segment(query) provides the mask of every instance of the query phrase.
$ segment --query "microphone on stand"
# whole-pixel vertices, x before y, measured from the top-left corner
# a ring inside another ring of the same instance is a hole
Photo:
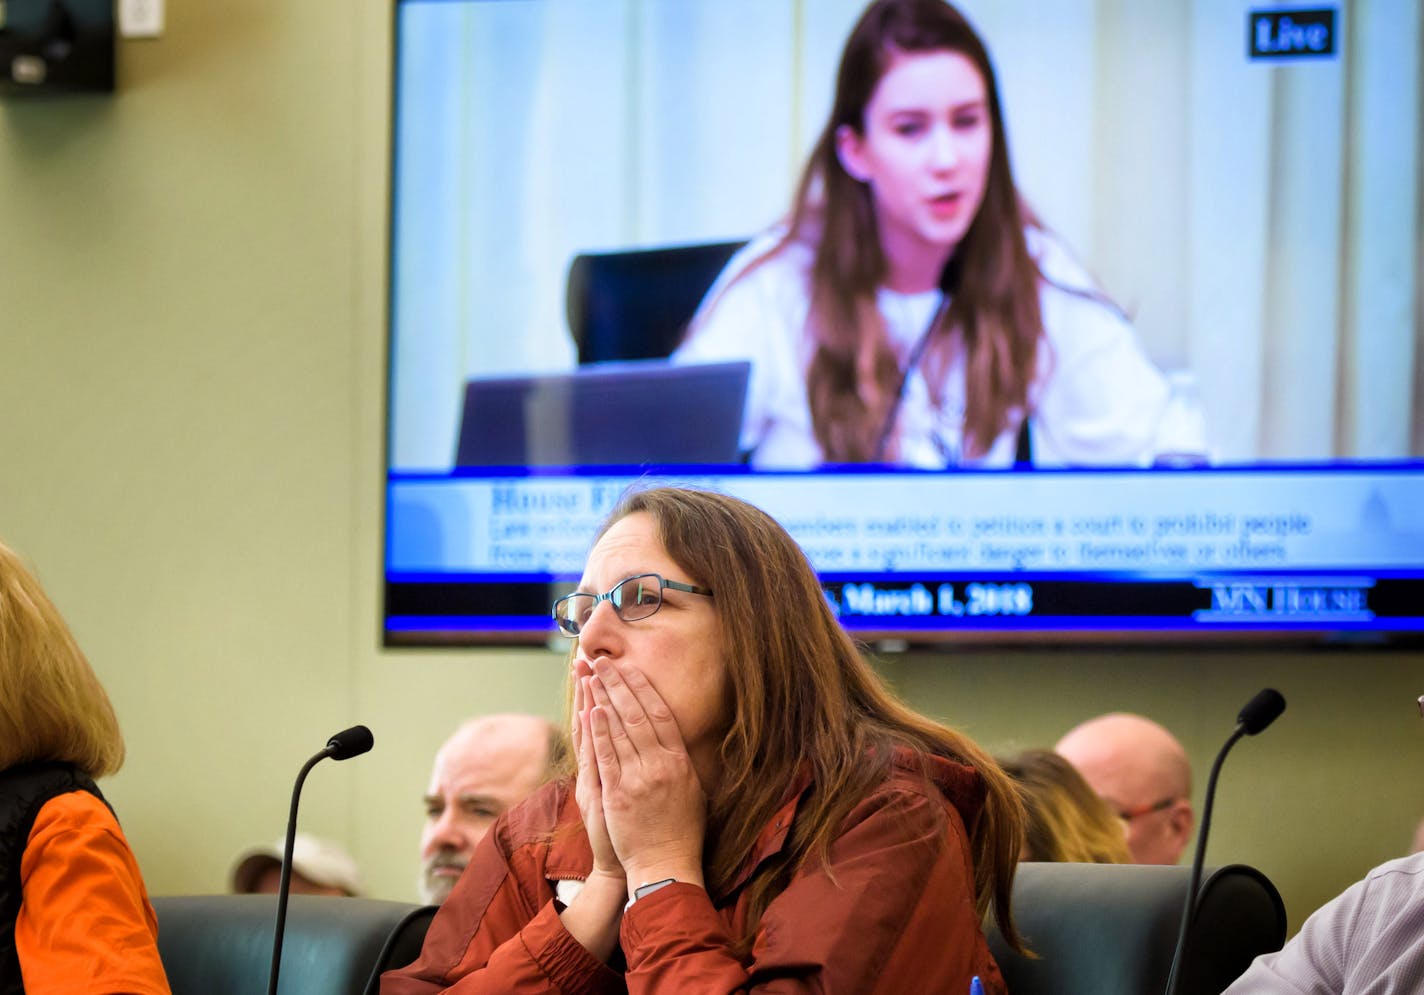
[[[372,748],[374,741],[372,732],[365,725],[357,725],[337,733],[328,740],[325,748],[310,758],[301,769],[294,784],[281,867],[272,961],[270,969],[268,995],[277,995],[280,963],[289,893],[293,850],[301,789],[310,770],[319,762],[328,757],[340,761],[366,753]]]
[[[1167,982],[1166,995],[1176,995],[1180,982],[1180,969],[1200,884],[1217,780],[1225,755],[1243,735],[1256,735],[1263,731],[1282,714],[1286,706],[1285,698],[1275,689],[1267,688],[1257,693],[1241,710],[1237,718],[1237,726],[1217,755],[1210,772],[1204,803],[1202,820],[1192,865],[1189,885],[1186,895],[1178,939]]]

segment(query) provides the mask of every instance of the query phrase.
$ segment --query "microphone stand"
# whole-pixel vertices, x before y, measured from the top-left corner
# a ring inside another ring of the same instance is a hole
[[[1194,911],[1195,900],[1199,887],[1203,868],[1205,851],[1214,801],[1216,784],[1222,764],[1227,754],[1237,741],[1246,734],[1245,726],[1239,723],[1235,730],[1217,754],[1209,775],[1201,824],[1197,840],[1179,933],[1167,983],[1166,995],[1177,995],[1180,979],[1179,972]]]
[[[289,895],[298,808],[302,786],[309,772],[316,764],[330,755],[331,750],[329,746],[308,760],[301,769],[295,782],[291,799],[279,884],[274,942],[269,978],[268,995],[276,995]]]
[[[289,895],[299,800],[303,784],[310,770],[323,759],[331,757],[339,761],[360,755],[370,750],[373,744],[372,734],[367,727],[358,725],[337,733],[329,739],[325,748],[310,758],[301,769],[294,784],[286,833],[279,885],[272,960],[269,976],[268,995],[277,995],[281,957]]]
[[[1209,775],[1200,827],[1182,914],[1178,938],[1167,982],[1166,995],[1177,995],[1181,980],[1181,969],[1201,879],[1217,781],[1225,757],[1237,741],[1245,735],[1257,735],[1270,725],[1285,709],[1285,699],[1274,689],[1266,688],[1256,694],[1242,709],[1238,715],[1236,728],[1217,754]]]

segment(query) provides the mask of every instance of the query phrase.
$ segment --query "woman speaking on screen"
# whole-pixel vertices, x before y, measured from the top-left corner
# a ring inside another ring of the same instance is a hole
[[[1023,811],[1008,776],[967,737],[908,710],[887,692],[834,617],[810,564],[790,536],[768,515],[741,501],[705,491],[663,488],[632,493],[611,513],[593,547],[577,591],[554,603],[560,630],[576,639],[570,659],[574,770],[499,817],[434,920],[417,963],[382,979],[385,994],[554,992],[718,995],[737,992],[968,993],[976,976],[987,994],[1005,991],[980,924],[991,905],[1002,933],[1014,943],[1008,899],[1023,835]]]
[[[1132,328],[1061,246],[1041,227],[1016,191],[994,73],[986,48],[962,14],[940,0],[882,0],[871,5],[856,24],[842,53],[832,112],[806,164],[788,222],[755,239],[733,259],[706,298],[676,356],[681,362],[749,358],[754,363],[741,444],[758,466],[805,467],[827,462],[886,462],[926,468],[966,465],[1142,465],[1158,451],[1203,452],[1203,439],[1158,439],[1170,396],[1166,381],[1144,353]]]

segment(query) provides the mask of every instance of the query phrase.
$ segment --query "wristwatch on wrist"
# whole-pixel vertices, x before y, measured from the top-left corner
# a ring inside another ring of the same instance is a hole
[[[677,883],[677,878],[667,878],[657,881],[640,885],[635,888],[625,907],[625,912],[635,902],[670,884]]]

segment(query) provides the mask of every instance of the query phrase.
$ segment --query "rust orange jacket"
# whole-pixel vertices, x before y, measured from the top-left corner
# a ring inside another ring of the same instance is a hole
[[[593,861],[570,784],[554,783],[499,818],[432,924],[421,955],[413,965],[382,977],[382,995],[566,993],[570,995],[834,992],[863,993],[943,992],[967,995],[972,977],[978,975],[987,993],[1003,993],[1005,984],[989,952],[974,903],[972,866],[966,825],[973,826],[982,806],[984,786],[974,769],[936,758],[931,761],[932,784],[902,761],[893,765],[886,782],[852,809],[831,846],[829,867],[810,861],[764,911],[750,954],[739,958],[732,949],[748,915],[743,887],[757,865],[783,847],[803,793],[792,798],[765,827],[740,879],[725,898],[715,901],[701,887],[683,882],[663,887],[631,905],[620,923],[620,945],[626,972],[595,959],[562,928],[555,900],[556,882],[586,879]]]

